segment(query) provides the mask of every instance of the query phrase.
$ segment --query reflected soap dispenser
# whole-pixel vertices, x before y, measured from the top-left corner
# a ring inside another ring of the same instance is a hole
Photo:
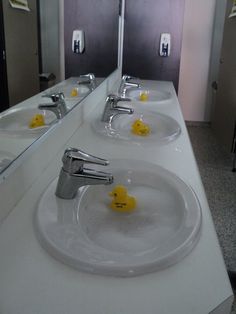
[[[72,42],[72,51],[77,54],[81,54],[83,53],[85,49],[85,45],[84,32],[83,30],[75,30],[73,31]]]
[[[160,44],[159,53],[161,57],[168,57],[170,56],[171,42],[171,35],[168,33],[162,33],[161,36],[160,40]]]

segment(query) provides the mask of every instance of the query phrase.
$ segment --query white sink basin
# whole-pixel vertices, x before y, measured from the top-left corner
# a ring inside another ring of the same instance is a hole
[[[160,103],[165,102],[171,99],[172,98],[171,93],[166,91],[162,91],[147,89],[140,88],[134,89],[136,88],[131,88],[126,91],[126,97],[127,97],[135,101],[137,101],[143,103],[151,102],[152,104],[153,102]],[[148,95],[142,99],[141,101],[142,98],[142,95]]]
[[[142,113],[135,111],[132,115],[124,114],[116,116],[111,124],[102,122],[98,119],[92,122],[92,127],[94,131],[102,135],[107,136],[113,138],[131,142],[135,144],[141,145],[150,144],[150,142],[154,142],[160,144],[165,144],[170,142],[174,140],[179,136],[181,132],[181,128],[177,121],[170,117],[166,115],[160,113],[152,112]],[[140,120],[146,125],[150,128],[150,133],[145,136],[137,135],[132,132],[132,127],[135,121]]]
[[[83,271],[105,275],[120,276],[134,276],[159,270],[178,262],[192,250],[198,240],[201,223],[201,207],[193,190],[174,174],[158,166],[146,162],[131,160],[112,160],[106,170],[112,173],[114,177],[114,184],[106,186],[88,186],[80,189],[76,198],[72,200],[65,200],[57,198],[54,193],[56,188],[57,178],[50,184],[44,193],[38,205],[35,217],[37,235],[43,247],[57,259],[68,265]],[[108,195],[117,184],[122,184],[128,189],[128,193],[136,198],[137,204],[136,210],[131,214],[114,212],[109,206],[112,198]]]
[[[56,120],[55,114],[47,110],[40,110],[36,108],[13,108],[0,115],[0,132],[10,134],[17,135],[38,134],[43,132],[48,129],[51,124]],[[40,127],[34,128],[29,128],[29,123],[35,114],[42,114],[44,117],[45,125]]]

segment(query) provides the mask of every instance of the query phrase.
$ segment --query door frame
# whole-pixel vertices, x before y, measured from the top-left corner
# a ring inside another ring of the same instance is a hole
[[[1,80],[0,89],[0,112],[1,112],[9,108],[9,97],[8,90],[7,73],[6,60],[5,43],[4,26],[3,13],[2,4],[2,0],[0,0],[0,82]]]

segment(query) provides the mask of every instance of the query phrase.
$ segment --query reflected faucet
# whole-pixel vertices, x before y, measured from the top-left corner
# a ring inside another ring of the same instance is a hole
[[[131,82],[130,81],[131,79],[135,79],[137,80],[138,78],[128,75],[123,75],[122,77],[120,86],[118,91],[118,95],[123,98],[125,97],[126,92],[127,88],[136,87],[134,88],[139,88],[141,87],[139,83]]]
[[[101,121],[104,122],[111,124],[113,120],[117,115],[124,114],[132,114],[134,110],[130,108],[125,107],[121,107],[116,104],[120,101],[130,101],[130,99],[128,98],[122,98],[118,96],[114,95],[110,94],[112,95],[108,95],[105,106],[103,114]]]
[[[90,169],[84,168],[84,164],[87,163],[106,166],[110,163],[106,160],[90,155],[82,151],[75,148],[69,148],[65,150],[62,160],[63,164],[62,170],[61,169],[55,193],[57,197],[64,199],[73,199],[76,195],[79,188],[83,186],[90,185],[96,185],[105,184],[105,185],[113,183],[113,177],[111,174],[98,171]]]
[[[50,99],[54,102],[51,103],[41,104],[37,107],[41,110],[47,110],[51,111],[56,115],[57,119],[60,119],[64,117],[67,112],[67,108],[66,106],[64,94],[61,92],[58,93],[48,94],[41,96],[43,97],[52,98]]]
[[[93,90],[97,87],[97,84],[95,76],[93,73],[87,73],[89,74],[80,75],[80,78],[85,80],[80,81],[76,82],[80,85],[81,84],[89,84],[90,89]]]

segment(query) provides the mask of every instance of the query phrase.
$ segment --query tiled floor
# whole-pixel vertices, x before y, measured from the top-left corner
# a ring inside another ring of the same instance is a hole
[[[224,150],[222,147],[217,141],[210,127],[204,126],[192,126],[188,125],[188,131],[198,165],[201,176],[205,189],[216,230],[222,250],[227,268],[236,272],[236,172],[232,173],[232,155]],[[234,304],[234,309],[232,310],[232,314],[236,314],[236,304]]]

